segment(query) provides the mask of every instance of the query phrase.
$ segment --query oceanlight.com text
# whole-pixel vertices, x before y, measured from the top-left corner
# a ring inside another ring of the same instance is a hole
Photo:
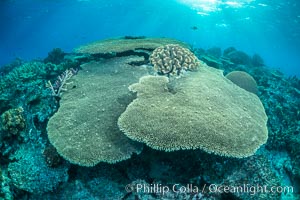
[[[177,193],[191,193],[195,194],[200,193],[204,194],[205,193],[247,193],[250,195],[255,195],[261,193],[279,193],[279,194],[283,193],[285,194],[289,193],[293,193],[294,190],[292,186],[282,186],[256,185],[245,184],[239,185],[235,185],[209,184],[205,184],[201,187],[193,184],[188,184],[184,185],[178,184],[171,185],[155,184],[146,184],[138,183],[136,184],[130,184],[126,185],[125,190],[128,192],[144,193],[151,194],[160,194],[164,195],[170,192]]]

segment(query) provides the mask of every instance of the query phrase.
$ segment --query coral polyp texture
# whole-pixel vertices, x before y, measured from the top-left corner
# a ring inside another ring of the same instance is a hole
[[[166,44],[168,45],[161,46],[155,49],[152,53],[150,57],[150,62],[154,65],[154,69],[160,74],[170,74],[174,75],[175,74],[179,75],[183,70],[196,70],[200,64],[200,62],[194,54],[188,49],[181,46],[177,44]]]
[[[129,90],[137,93],[137,98],[129,105],[124,113],[119,117],[118,124],[120,128],[129,138],[145,143],[152,148],[167,151],[172,151],[182,149],[202,149],[209,153],[213,153],[224,156],[241,158],[253,155],[260,146],[266,142],[268,137],[267,125],[267,117],[264,108],[262,104],[257,96],[242,89],[234,84],[223,76],[222,71],[207,66],[203,66],[196,72],[190,73],[183,77],[172,81],[176,81],[175,83],[170,83],[168,78],[164,76],[145,76],[141,78],[139,82],[130,86]],[[173,84],[171,92],[170,90],[170,84]]]
[[[158,47],[164,45],[172,43],[175,44],[179,44],[184,47],[188,47],[190,46],[185,43],[174,39],[164,38],[136,38],[132,39],[120,38],[116,38],[112,39],[108,39],[95,42],[85,45],[75,49],[76,54],[77,53],[97,54],[118,53],[129,51],[139,50],[140,49],[153,50]]]
[[[132,57],[126,57],[111,59],[100,62],[93,62],[82,65],[82,69],[78,73],[72,80],[75,88],[68,90],[62,97],[59,110],[49,121],[47,128],[48,132],[48,138],[61,156],[73,163],[83,166],[93,166],[102,161],[104,162],[113,163],[130,158],[133,153],[139,153],[142,149],[142,144],[132,141],[128,138],[118,129],[117,120],[121,113],[125,111],[126,107],[133,98],[128,91],[127,87],[138,80],[142,76],[146,74],[146,68],[139,68],[126,64],[139,58],[134,56]]]
[[[229,73],[225,76],[227,78],[240,87],[248,91],[249,92],[253,93],[257,95],[258,93],[258,89],[257,84],[254,78],[249,74],[245,72],[241,71],[233,71]]]

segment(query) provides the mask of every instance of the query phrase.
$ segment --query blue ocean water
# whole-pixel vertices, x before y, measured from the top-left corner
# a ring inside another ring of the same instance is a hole
[[[39,57],[45,57],[50,50],[56,47],[61,48],[65,51],[70,51],[79,45],[101,39],[127,35],[142,36],[169,37],[179,39],[200,48],[220,47],[225,48],[232,46],[249,54],[258,53],[265,61],[266,65],[280,70],[289,75],[300,75],[300,25],[300,6],[297,0],[284,1],[280,0],[271,1],[265,0],[170,0],[163,1],[159,0],[112,0],[108,1],[102,0],[25,0],[21,1],[9,0],[2,0],[0,4],[0,22],[1,26],[0,39],[0,65],[6,64],[17,57],[28,60]]]

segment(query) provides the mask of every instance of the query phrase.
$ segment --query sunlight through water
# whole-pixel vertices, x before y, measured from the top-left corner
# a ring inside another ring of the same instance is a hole
[[[241,8],[255,1],[256,0],[178,0],[179,2],[188,6],[197,11],[198,14],[203,15],[209,15],[209,13],[213,12],[222,11],[223,8]]]

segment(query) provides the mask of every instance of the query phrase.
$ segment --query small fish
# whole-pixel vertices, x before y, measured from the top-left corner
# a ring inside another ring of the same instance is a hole
[[[194,26],[192,26],[191,29],[194,30],[198,30],[198,27]]]

